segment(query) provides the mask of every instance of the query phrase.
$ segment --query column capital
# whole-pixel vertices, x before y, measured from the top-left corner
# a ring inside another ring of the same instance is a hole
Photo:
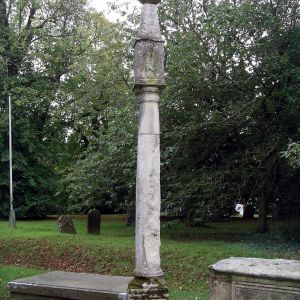
[[[158,86],[136,86],[135,89],[136,99],[139,104],[147,102],[149,103],[150,102],[159,103],[160,97],[161,91],[162,93],[162,88]]]

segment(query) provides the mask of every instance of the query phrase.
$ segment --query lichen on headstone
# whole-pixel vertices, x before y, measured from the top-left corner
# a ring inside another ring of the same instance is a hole
[[[57,222],[58,231],[62,233],[76,234],[76,230],[72,219],[70,217],[63,215],[61,216],[60,216]]]

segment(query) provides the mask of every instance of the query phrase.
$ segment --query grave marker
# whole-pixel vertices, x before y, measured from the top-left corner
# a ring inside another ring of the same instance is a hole
[[[58,230],[59,232],[63,233],[76,234],[76,230],[72,219],[70,217],[63,215],[61,216],[60,216],[57,222]]]
[[[100,235],[101,220],[101,216],[100,211],[96,209],[93,209],[88,212],[88,229],[87,227],[88,234],[91,234]]]

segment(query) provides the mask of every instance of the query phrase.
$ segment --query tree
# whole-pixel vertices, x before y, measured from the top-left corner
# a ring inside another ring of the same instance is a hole
[[[14,146],[14,180],[15,200],[18,216],[42,216],[56,208],[56,201],[57,175],[55,171],[55,163],[57,156],[54,150],[59,138],[55,133],[61,129],[52,125],[52,112],[57,100],[59,88],[63,84],[66,75],[73,64],[75,59],[84,53],[90,42],[84,35],[84,29],[88,27],[89,15],[82,0],[70,1],[51,0],[39,1],[32,0],[20,1],[0,0],[0,37],[1,41],[0,54],[0,71],[1,77],[0,86],[2,93],[0,99],[1,121],[0,120],[1,144],[0,192],[1,198],[1,214],[5,215],[8,211],[8,182],[7,125],[7,103],[6,98],[8,90],[12,92],[14,101],[13,124]]]
[[[92,44],[82,57],[77,61],[76,65],[68,75],[68,79],[62,90],[59,104],[55,116],[56,120],[69,119],[65,125],[66,139],[65,147],[69,148],[73,146],[76,151],[68,163],[60,167],[62,178],[61,192],[65,194],[68,199],[69,211],[83,212],[95,207],[99,208],[104,212],[125,211],[131,207],[134,200],[135,172],[135,156],[137,120],[136,107],[132,96],[131,53],[129,44],[125,42],[127,34],[120,25],[108,23],[95,15],[95,20],[103,30],[99,36],[98,41]]]
[[[295,102],[299,103],[294,87],[299,85],[296,75],[299,71],[299,66],[293,59],[291,53],[300,55],[295,43],[299,23],[299,7],[297,1],[253,1],[249,0],[237,1],[170,1],[164,1],[162,8],[162,18],[164,22],[164,33],[167,38],[168,66],[169,77],[168,86],[162,106],[164,130],[163,135],[165,168],[163,177],[165,189],[164,204],[177,214],[181,214],[190,219],[190,223],[195,224],[220,213],[224,213],[237,202],[256,202],[259,208],[259,230],[263,232],[267,229],[267,217],[269,204],[282,196],[279,186],[281,175],[280,153],[288,143],[288,138],[296,135],[299,127]]]

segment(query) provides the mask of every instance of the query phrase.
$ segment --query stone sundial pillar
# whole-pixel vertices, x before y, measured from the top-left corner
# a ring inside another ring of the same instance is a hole
[[[161,92],[165,86],[164,71],[164,42],[161,35],[159,22],[157,5],[162,0],[138,0],[143,4],[139,30],[137,39],[134,48],[135,95],[140,107],[137,164],[136,195],[136,261],[135,278],[129,286],[128,293],[128,299],[168,299],[168,290],[165,284],[160,264],[160,206],[161,202],[160,183],[160,135],[159,112],[159,102]]]

